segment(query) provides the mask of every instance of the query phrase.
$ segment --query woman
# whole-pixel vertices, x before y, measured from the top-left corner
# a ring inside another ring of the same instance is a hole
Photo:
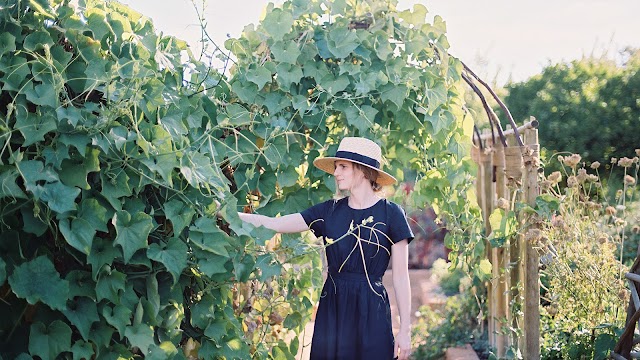
[[[326,248],[328,275],[322,291],[315,322],[311,351],[311,359],[407,359],[410,354],[410,317],[411,297],[408,272],[408,244],[413,238],[403,210],[396,204],[378,196],[377,192],[382,186],[396,183],[395,178],[381,170],[381,148],[372,141],[364,138],[347,137],[342,140],[334,157],[317,158],[314,162],[315,167],[334,175],[338,191],[348,192],[348,196],[340,199],[323,202],[301,212],[278,217],[270,217],[254,214],[240,213],[241,219],[256,226],[264,226],[281,233],[294,233],[311,229],[317,237],[323,237]],[[392,276],[400,319],[400,328],[394,343],[388,295],[381,281],[390,260],[392,264]]]

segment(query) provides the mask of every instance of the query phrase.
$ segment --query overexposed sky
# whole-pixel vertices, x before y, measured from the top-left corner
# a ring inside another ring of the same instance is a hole
[[[628,46],[640,48],[640,0],[539,0],[535,1],[513,0],[399,0],[398,11],[410,8],[416,3],[421,3],[429,9],[428,19],[439,14],[446,22],[451,54],[461,59],[479,75],[491,82],[495,79],[500,86],[510,79],[516,83],[541,72],[545,65],[562,61],[569,61],[593,54],[600,56],[606,51],[612,58],[623,48]],[[120,0],[139,12],[153,19],[156,29],[187,41],[195,48],[200,38],[200,30],[192,0]],[[205,0],[205,16],[209,35],[222,47],[228,36],[238,37],[245,25],[258,22],[265,6],[270,2],[266,0]],[[200,8],[203,0],[195,0]]]

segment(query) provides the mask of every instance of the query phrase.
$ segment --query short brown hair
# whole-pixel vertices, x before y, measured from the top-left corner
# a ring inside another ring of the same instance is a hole
[[[379,177],[378,171],[372,168],[353,162],[355,163],[352,163],[355,168],[358,169],[363,172],[365,178],[370,181],[372,187],[375,192],[379,191],[383,188],[382,187],[381,185],[377,183],[378,175]]]

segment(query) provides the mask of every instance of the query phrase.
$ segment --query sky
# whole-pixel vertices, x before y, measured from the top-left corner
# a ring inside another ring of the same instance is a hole
[[[440,15],[446,23],[451,54],[459,58],[487,82],[502,86],[508,82],[521,82],[542,71],[546,65],[580,59],[585,56],[606,54],[615,59],[620,50],[628,46],[640,48],[640,0],[399,0],[397,10],[411,9],[416,2],[427,6],[429,22],[435,15]],[[192,0],[120,0],[135,10],[152,19],[157,30],[187,41],[196,50],[200,36],[200,28]],[[207,23],[207,31],[220,47],[228,37],[239,37],[245,25],[258,23],[268,0],[205,0],[204,17]],[[193,0],[202,10],[202,0]]]

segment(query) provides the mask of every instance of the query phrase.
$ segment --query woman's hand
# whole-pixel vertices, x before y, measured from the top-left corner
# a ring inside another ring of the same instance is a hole
[[[397,359],[402,360],[408,360],[411,354],[411,339],[409,331],[400,331],[397,335],[395,341],[395,349],[394,353],[395,353]]]

